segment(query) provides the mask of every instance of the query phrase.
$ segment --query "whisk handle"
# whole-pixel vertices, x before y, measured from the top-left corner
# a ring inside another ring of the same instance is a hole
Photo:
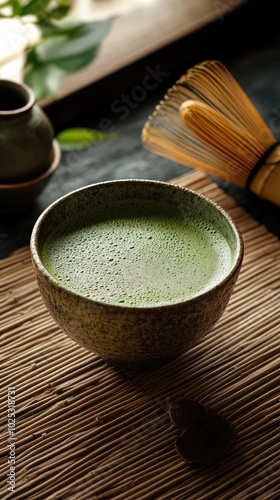
[[[264,162],[250,183],[250,190],[262,198],[272,202],[280,207],[280,145],[278,144],[273,150],[268,157]]]

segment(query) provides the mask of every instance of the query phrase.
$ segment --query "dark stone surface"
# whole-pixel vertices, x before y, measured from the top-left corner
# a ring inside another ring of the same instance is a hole
[[[33,205],[21,213],[13,214],[0,214],[0,258],[7,257],[11,252],[24,245],[28,244],[33,226],[37,218],[48,205],[63,195],[83,186],[112,179],[131,178],[153,179],[166,181],[187,172],[187,168],[150,153],[143,148],[140,140],[142,128],[148,116],[161,98],[166,89],[185,71],[179,66],[168,71],[168,77],[164,78],[155,90],[147,94],[141,103],[132,100],[134,109],[130,105],[125,105],[126,109],[120,110],[120,104],[113,106],[114,99],[121,100],[122,93],[118,93],[99,109],[90,110],[88,114],[76,118],[66,126],[88,126],[99,129],[104,118],[110,118],[110,130],[115,131],[115,138],[105,142],[101,142],[80,151],[63,153],[60,166],[46,188]],[[228,67],[252,100],[279,141],[280,139],[280,39],[275,36],[254,49],[250,49],[227,62]],[[252,216],[267,226],[268,230],[280,237],[279,208],[249,192],[225,182],[215,179],[226,192],[236,199],[239,205],[244,207]],[[130,97],[134,86],[125,91]],[[143,82],[139,76],[139,86]]]

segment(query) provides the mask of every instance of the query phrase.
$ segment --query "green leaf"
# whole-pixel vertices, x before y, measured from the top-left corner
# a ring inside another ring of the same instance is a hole
[[[7,6],[11,8],[11,14],[4,13],[7,14],[3,17],[14,17],[16,16],[21,17],[31,15],[37,17],[37,21],[41,22],[48,21],[51,19],[60,19],[68,14],[72,4],[71,0],[8,0],[0,3],[0,12],[2,12],[3,8]]]
[[[101,131],[89,128],[70,128],[64,130],[57,134],[56,138],[60,145],[62,150],[68,151],[76,149],[80,149],[88,147],[93,143],[112,139],[116,136],[114,134],[106,133],[102,133]]]
[[[99,47],[97,47],[93,49],[83,53],[80,55],[72,58],[68,58],[57,60],[52,64],[54,64],[61,69],[67,73],[71,73],[79,70],[88,65],[95,57],[98,51]]]
[[[67,18],[62,21],[55,24],[43,22],[43,35],[44,39],[38,45],[27,51],[24,72],[24,80],[34,91],[37,99],[41,99],[49,95],[54,96],[58,90],[62,80],[65,75],[79,70],[90,64],[90,63],[96,56],[100,47],[102,39],[108,31],[113,19],[113,18],[103,21],[84,23],[71,18]]]
[[[24,81],[34,90],[37,100],[49,95],[54,96],[58,90],[62,80],[66,75],[80,70],[91,63],[96,56],[103,40],[108,33],[115,16],[109,18],[101,21],[84,22],[67,16],[63,19],[50,21],[49,17],[50,13],[54,14],[54,9],[65,9],[72,0],[42,0],[42,2],[35,0],[21,2],[21,0],[11,0],[14,4],[15,8],[27,8],[34,13],[37,12],[37,24],[42,33],[42,40],[37,45],[26,52],[24,68]],[[44,15],[40,19],[40,8],[43,8]]]
[[[71,5],[71,0],[31,0],[27,1],[17,0],[12,0],[8,2],[12,7],[12,12],[13,16],[19,16],[21,17],[31,15],[36,16],[38,20],[60,19],[61,17],[66,15],[70,9]]]
[[[31,1],[22,4],[21,7],[19,15],[21,16],[32,15],[37,15],[45,13],[45,17],[46,15],[47,7],[52,0],[29,0]]]
[[[52,19],[60,20],[61,19],[67,15],[70,9],[71,5],[71,1],[66,0],[64,1],[62,0],[57,7],[52,8],[49,12],[49,17]]]
[[[83,23],[82,21],[72,17],[68,16],[63,19],[63,20],[51,22],[42,20],[39,24],[43,34],[46,38],[50,36],[62,35],[66,35],[70,36],[74,35],[80,28]]]
[[[21,8],[21,4],[20,0],[11,0],[10,5],[11,3],[12,11],[12,16],[20,16]]]
[[[99,46],[103,39],[108,33],[112,23],[113,17],[105,20],[86,23],[82,23],[71,28],[72,31],[65,35],[61,35],[61,32],[56,36],[49,37],[41,42],[37,47],[37,56],[40,61],[45,63],[54,62],[58,60],[80,56],[81,54]],[[66,29],[67,24],[63,26],[63,24],[61,20],[59,27]]]
[[[47,96],[55,96],[63,78],[65,76],[65,72],[61,69],[54,65],[50,64],[42,65],[34,64],[30,64],[25,68],[24,75],[24,81],[28,86],[32,88],[35,94],[37,100],[41,99]]]

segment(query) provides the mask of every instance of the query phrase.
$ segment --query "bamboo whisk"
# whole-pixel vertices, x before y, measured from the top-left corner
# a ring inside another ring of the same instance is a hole
[[[225,66],[220,61],[204,61],[187,71],[166,93],[144,125],[142,132],[142,144],[149,151],[191,168],[200,169],[239,186],[249,189],[259,196],[280,206],[280,146],[273,134],[249,98]]]

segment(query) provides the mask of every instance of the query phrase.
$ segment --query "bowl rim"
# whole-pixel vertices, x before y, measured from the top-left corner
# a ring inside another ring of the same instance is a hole
[[[148,179],[123,178],[103,181],[92,184],[73,190],[59,198],[48,206],[41,214],[36,221],[31,232],[30,245],[31,257],[36,268],[51,284],[63,292],[79,298],[84,301],[97,306],[109,308],[118,311],[148,311],[164,311],[179,308],[188,303],[192,304],[203,300],[205,296],[209,296],[224,286],[225,283],[230,281],[233,276],[240,271],[244,255],[244,242],[242,234],[239,228],[227,211],[210,198],[189,188],[168,182]],[[58,281],[48,272],[41,259],[38,248],[38,239],[40,227],[45,217],[59,204],[69,197],[74,196],[76,193],[94,188],[101,185],[111,184],[129,183],[128,182],[147,183],[155,185],[164,185],[183,192],[188,191],[194,196],[202,199],[204,203],[209,204],[225,219],[233,231],[237,244],[236,255],[234,263],[222,280],[216,283],[206,290],[193,297],[173,303],[148,306],[130,306],[126,304],[111,304],[105,301],[96,300],[85,296],[68,288]]]
[[[59,165],[61,158],[61,150],[58,141],[55,139],[53,139],[52,144],[52,160],[47,170],[38,176],[27,181],[19,183],[8,183],[0,184],[0,190],[22,189],[30,187],[37,184],[46,179],[55,172]]]

